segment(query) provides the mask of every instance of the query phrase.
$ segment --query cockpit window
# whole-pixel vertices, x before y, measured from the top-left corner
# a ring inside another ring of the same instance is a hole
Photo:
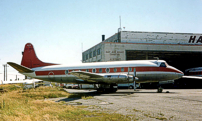
[[[167,67],[165,62],[162,62],[160,65],[160,67]]]

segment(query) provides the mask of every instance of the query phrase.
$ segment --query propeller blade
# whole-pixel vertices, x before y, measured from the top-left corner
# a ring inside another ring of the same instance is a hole
[[[132,76],[136,77],[136,69],[134,67],[134,75]]]
[[[136,89],[136,84],[135,79],[136,81],[136,69],[134,67],[134,76],[133,74],[134,86],[133,84],[134,88],[134,92]]]

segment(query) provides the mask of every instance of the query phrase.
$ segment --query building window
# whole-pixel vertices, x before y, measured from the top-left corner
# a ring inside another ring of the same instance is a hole
[[[124,68],[122,66],[121,71],[124,72]]]
[[[89,72],[89,69],[86,69],[86,72]]]
[[[96,55],[96,50],[94,50],[93,53],[93,57],[97,56]]]
[[[66,69],[65,74],[68,74],[69,71],[67,70]]]
[[[93,69],[92,72],[95,73],[96,73],[96,69]]]
[[[118,40],[113,41],[116,42],[118,42]]]
[[[109,73],[110,69],[108,68],[106,68],[106,72]]]
[[[89,58],[92,58],[92,52],[89,53]]]
[[[100,68],[99,71],[99,73],[102,73],[102,68]]]
[[[86,61],[88,58],[88,54],[86,54]]]
[[[85,57],[83,53],[83,61],[85,61]]]
[[[114,72],[117,72],[117,68],[114,68]]]
[[[100,49],[101,48],[97,49],[97,55],[100,55]]]

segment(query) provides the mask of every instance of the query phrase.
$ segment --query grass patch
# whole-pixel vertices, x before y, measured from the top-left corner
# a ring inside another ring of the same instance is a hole
[[[153,115],[153,116],[149,114],[145,113],[144,112],[144,116],[151,118],[154,118],[160,120],[166,120],[168,119],[162,116],[165,116],[160,114],[160,116],[157,116]]]
[[[59,89],[61,88],[44,87],[38,87],[40,88],[25,90],[27,91],[19,91],[19,95],[20,94],[23,96],[29,97],[30,98],[37,99],[52,98],[65,97],[69,95],[69,94],[65,92],[62,90]]]
[[[167,118],[163,117],[156,117],[156,119],[161,120],[167,120]]]
[[[69,97],[67,98],[80,98],[85,100],[92,99],[95,97],[85,94],[71,94],[67,96]]]
[[[135,109],[133,109],[133,111],[138,112],[144,113],[142,114],[147,117],[156,119],[161,120],[167,120],[167,118],[165,118],[163,113],[159,112],[161,113],[158,113],[158,116],[155,116],[153,113],[153,115],[146,113],[143,112],[143,111]],[[172,116],[171,118],[173,118]]]
[[[16,85],[9,84],[5,84],[7,85],[0,85],[0,90],[5,90],[10,91],[19,90],[21,86],[20,84],[14,84]]]
[[[138,112],[143,112],[141,110],[133,109],[133,111]]]
[[[10,90],[7,93],[1,94],[0,99],[0,116],[2,121],[13,120],[62,120],[66,121],[83,120],[105,120],[109,121],[114,120],[124,121],[131,120],[131,118],[127,116],[119,114],[114,113],[112,114],[100,112],[97,112],[93,111],[93,112],[85,110],[83,106],[79,106],[63,105],[67,102],[62,101],[58,103],[54,102],[55,101],[44,100],[44,97],[53,98],[51,97],[64,96],[68,96],[69,94],[63,91],[58,88],[40,87],[36,89],[29,89],[25,91],[24,92],[22,88],[18,88],[12,87],[14,85],[9,85],[11,86],[6,86],[2,88]],[[0,87],[2,87],[1,84]],[[91,98],[93,97],[88,97]]]
[[[91,96],[82,96],[82,99],[86,100],[95,98]]]

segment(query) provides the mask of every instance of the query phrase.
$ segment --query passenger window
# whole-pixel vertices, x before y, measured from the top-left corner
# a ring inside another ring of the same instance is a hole
[[[124,72],[124,68],[122,66],[121,71]]]
[[[166,67],[166,65],[163,61],[160,65],[160,67]]]
[[[86,72],[89,72],[89,69],[86,69]]]
[[[114,68],[114,72],[117,72],[117,68]]]
[[[68,70],[67,71],[66,69],[65,74],[68,74]]]
[[[106,72],[109,73],[109,68],[106,68]]]
[[[100,68],[99,71],[99,73],[102,73],[102,68]]]
[[[92,72],[95,73],[96,73],[96,69],[93,69]]]

